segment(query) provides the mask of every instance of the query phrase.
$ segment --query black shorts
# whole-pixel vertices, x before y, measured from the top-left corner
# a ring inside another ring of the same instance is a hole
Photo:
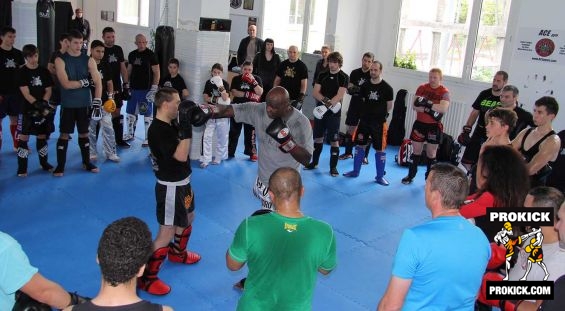
[[[188,214],[194,211],[195,206],[194,199],[194,195],[190,183],[178,185],[176,185],[182,182],[164,182],[158,181],[155,186],[156,206],[156,214],[158,222],[160,225],[184,227],[188,227]]]
[[[357,126],[359,122],[360,116],[360,103],[361,99],[359,98],[352,97],[348,108],[346,116],[345,125],[350,126]]]
[[[314,119],[314,125],[313,134],[314,138],[323,138],[325,133],[330,141],[339,141],[339,136],[340,116],[334,114],[330,112],[327,112],[322,119]]]
[[[88,129],[90,121],[89,107],[73,108],[66,108],[60,107],[60,123],[59,127],[60,133],[73,134],[75,125],[76,124],[78,134],[83,134],[88,133]]]
[[[477,126],[471,137],[470,141],[466,147],[463,155],[461,161],[462,164],[473,164],[477,163],[481,146],[486,140],[486,130],[482,127]]]
[[[358,127],[356,133],[355,138],[355,142],[359,145],[367,145],[370,136],[372,139],[372,145],[375,150],[382,151],[386,150],[387,142],[387,138],[388,126],[386,122],[378,124],[361,122]]]
[[[45,135],[50,134],[53,127],[53,116],[52,114],[43,120],[42,124],[36,124],[36,120],[35,120],[30,116],[26,113],[27,114],[21,114],[18,120],[18,127],[21,123],[21,135]]]
[[[21,96],[17,95],[0,95],[4,98],[3,99],[0,103],[0,119],[1,119],[7,116],[17,116],[22,113],[21,112],[21,108],[23,101]]]
[[[114,94],[114,100],[116,104],[116,110],[118,110],[122,108],[123,104],[122,96],[121,93],[118,93]]]
[[[439,144],[441,140],[443,132],[443,127],[442,123],[424,123],[416,120],[413,125],[412,131],[410,135],[410,139],[415,142],[427,142],[431,144]]]

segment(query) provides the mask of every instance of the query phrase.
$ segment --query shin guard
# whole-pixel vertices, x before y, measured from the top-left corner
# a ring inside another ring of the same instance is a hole
[[[163,247],[154,251],[149,259],[145,269],[144,273],[138,280],[137,285],[139,289],[146,291],[151,294],[156,295],[164,295],[168,294],[171,290],[170,286],[165,283],[158,278],[158,274],[160,270],[161,266],[163,262],[167,256],[168,249],[167,247]]]
[[[323,143],[314,143],[314,149],[311,163],[306,167],[311,169],[316,167],[318,165],[320,156],[323,148]]]
[[[348,172],[343,174],[344,176],[349,177],[358,177],[359,175],[363,160],[365,156],[365,150],[363,146],[356,146],[355,149],[355,154],[353,160],[353,171]]]
[[[81,153],[81,157],[84,169],[91,172],[98,172],[98,168],[90,162],[90,147],[89,138],[85,137],[79,137],[78,140],[79,145]]]
[[[384,178],[385,172],[386,157],[386,153],[381,151],[376,151],[375,155],[376,177],[375,178],[376,182],[381,185],[388,186],[389,182]]]
[[[29,151],[28,146],[28,142],[26,141],[19,141],[18,145],[17,154],[18,159],[17,164],[18,162],[18,167],[17,172],[18,176],[23,176],[27,175],[28,161]]]
[[[338,167],[337,166],[339,154],[339,147],[333,147],[333,145],[330,149],[330,159],[329,166],[330,164],[330,169]]]
[[[195,252],[187,251],[187,247],[190,237],[192,229],[192,226],[190,225],[182,231],[180,235],[175,233],[174,243],[169,243],[168,254],[169,261],[180,263],[189,264],[193,264],[197,262],[201,259],[201,256]]]
[[[62,175],[64,172],[66,161],[66,157],[68,145],[68,140],[64,139],[58,139],[56,147],[57,147],[56,156],[57,154],[57,166],[54,172],[55,175]]]
[[[36,140],[36,147],[38,154],[39,162],[43,170],[47,171],[51,171],[53,170],[53,166],[52,165],[48,163],[48,147],[47,140],[38,138]]]

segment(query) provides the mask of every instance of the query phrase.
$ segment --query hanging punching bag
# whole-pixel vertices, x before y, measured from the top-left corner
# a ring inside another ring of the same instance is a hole
[[[54,2],[51,0],[38,0],[36,7],[37,21],[37,44],[39,52],[39,61],[40,65],[46,67],[48,63],[50,55],[55,49],[55,17]]]
[[[158,26],[155,33],[155,53],[158,59],[160,66],[160,72],[162,78],[168,74],[168,63],[169,59],[174,57],[175,43],[174,31],[173,27],[169,26]]]

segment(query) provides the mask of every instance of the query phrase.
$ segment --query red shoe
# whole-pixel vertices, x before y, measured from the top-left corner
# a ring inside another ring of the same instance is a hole
[[[194,264],[200,261],[201,257],[199,254],[191,251],[186,251],[182,253],[176,253],[170,249],[168,255],[168,257],[169,261],[178,263],[189,264]]]
[[[250,157],[250,161],[255,162],[259,161],[258,160],[258,158],[257,154],[252,154]]]
[[[137,284],[138,288],[147,292],[153,295],[160,295],[158,296],[166,295],[171,292],[171,287],[162,281],[157,277],[154,278],[142,276],[143,277],[138,278],[138,282]]]
[[[169,261],[178,263],[191,264],[197,263],[202,258],[199,254],[187,250],[187,246],[192,230],[192,226],[188,226],[190,227],[185,228],[181,234],[175,234],[174,243],[170,243],[168,249],[168,255]]]

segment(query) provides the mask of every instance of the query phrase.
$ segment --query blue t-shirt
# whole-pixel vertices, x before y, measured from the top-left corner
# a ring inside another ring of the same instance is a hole
[[[26,255],[23,251],[19,243],[10,236],[0,231],[0,310],[12,310],[15,300],[14,293],[26,284],[38,270],[38,269],[30,265],[29,261]]]
[[[401,238],[393,265],[392,274],[400,279],[411,279],[412,282],[404,302],[403,310],[473,310],[475,301],[487,263],[490,257],[490,247],[489,242],[481,230],[462,217],[458,216],[442,216],[434,219],[424,224],[405,230]]]

